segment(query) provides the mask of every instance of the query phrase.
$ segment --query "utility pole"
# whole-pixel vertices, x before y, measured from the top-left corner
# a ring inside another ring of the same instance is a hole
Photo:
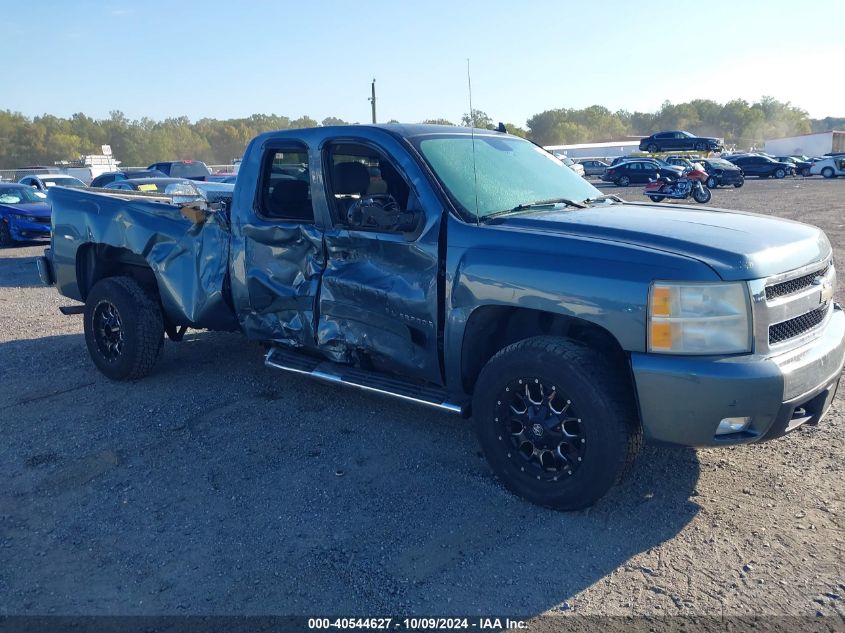
[[[372,123],[376,125],[376,100],[375,83],[376,81],[374,77],[371,86],[371,95],[370,99],[372,108]]]

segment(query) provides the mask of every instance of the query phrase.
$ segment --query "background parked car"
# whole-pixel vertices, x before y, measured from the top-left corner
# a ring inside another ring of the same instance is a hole
[[[783,178],[787,175],[794,173],[794,168],[792,164],[775,160],[767,156],[756,154],[749,154],[745,155],[735,155],[731,156],[726,159],[741,169],[746,177],[751,176],[756,176],[762,178],[766,178],[773,177],[779,179]]]
[[[585,177],[585,171],[584,167],[570,158],[565,156],[557,156],[564,164],[581,177]]]
[[[213,182],[233,184],[236,182],[237,176],[236,174],[215,174],[208,177],[207,182]]]
[[[49,204],[30,187],[22,184],[0,184],[0,247],[11,247],[15,242],[50,237],[51,223],[51,209]]]
[[[780,156],[775,158],[775,160],[791,164],[793,167],[796,173],[802,176],[810,176],[810,169],[812,166],[812,161],[806,160],[800,160],[792,156]]]
[[[191,195],[195,197],[202,197],[194,183],[191,179],[163,177],[165,178],[152,178],[130,179],[113,182],[103,187],[106,189],[136,191],[147,193],[170,195],[175,191],[178,191],[180,196]]]
[[[693,161],[689,159],[684,157],[670,156],[663,160],[664,163],[670,165],[683,168],[684,169],[692,169],[693,165]],[[696,162],[701,162],[696,159],[695,163]]]
[[[42,192],[46,192],[50,187],[59,186],[75,188],[87,188],[87,185],[82,181],[74,177],[62,174],[40,174],[38,175],[30,175],[20,179],[19,183],[30,187]]]
[[[165,174],[170,177],[179,178],[185,178],[193,180],[207,180],[212,172],[204,162],[191,160],[183,160],[181,161],[170,161],[155,163],[149,166],[147,170],[157,170]]]
[[[838,176],[845,176],[845,155],[837,157],[828,157],[815,162],[812,166],[810,171],[811,175],[821,175],[826,178],[834,178]]]
[[[583,160],[578,163],[584,168],[584,177],[597,176],[601,176],[609,166],[609,164],[600,160],[589,160]]]
[[[631,184],[643,184],[658,177],[677,179],[683,172],[683,168],[663,165],[651,159],[639,159],[635,160],[624,161],[614,166],[609,167],[602,176],[602,180],[613,182],[619,186],[627,186]]]
[[[686,151],[690,150],[701,151],[720,151],[724,145],[723,140],[710,137],[699,137],[684,131],[667,131],[654,134],[641,140],[639,146],[640,151],[646,151],[653,153],[664,151]]]
[[[708,174],[708,178],[706,184],[708,188],[714,189],[720,186],[732,185],[737,188],[744,186],[744,175],[741,169],[729,161],[721,158],[709,158],[695,161],[702,164]]]
[[[166,174],[158,170],[137,170],[133,171],[126,171],[108,172],[100,175],[93,179],[90,185],[92,187],[104,187],[108,184],[114,182],[128,179],[151,178],[156,178],[167,177]]]

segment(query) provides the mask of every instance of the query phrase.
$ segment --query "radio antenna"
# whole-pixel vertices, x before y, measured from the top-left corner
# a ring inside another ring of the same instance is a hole
[[[472,91],[470,67],[470,59],[467,57],[467,75],[468,85],[469,109],[470,107],[469,118],[471,133],[473,171],[476,221],[479,225],[479,210],[478,195],[477,178],[475,142],[474,138],[475,118],[472,101]]]

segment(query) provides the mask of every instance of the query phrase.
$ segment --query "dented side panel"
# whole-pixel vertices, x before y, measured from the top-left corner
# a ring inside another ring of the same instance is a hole
[[[320,280],[325,266],[320,203],[313,201],[316,222],[312,224],[263,219],[256,211],[256,190],[259,180],[262,156],[274,139],[270,135],[253,140],[245,153],[233,202],[231,264],[233,304],[241,327],[249,338],[275,342],[289,346],[303,348],[315,348],[315,321]],[[312,179],[316,178],[313,155],[309,167]],[[308,144],[299,139],[292,139],[291,143],[308,148]]]
[[[229,231],[225,216],[213,212],[205,223],[195,224],[183,217],[178,207],[169,203],[138,199],[127,200],[103,194],[68,188],[53,188],[48,193],[53,219],[53,255],[58,289],[62,294],[80,300],[85,300],[77,278],[77,256],[79,249],[88,245],[105,245],[126,250],[143,258],[154,273],[165,314],[172,323],[200,328],[229,330],[237,326],[227,295]]]
[[[442,383],[439,332],[442,310],[438,285],[441,261],[439,233],[444,206],[413,157],[394,137],[378,130],[369,130],[367,136],[350,136],[343,141],[365,143],[376,148],[388,157],[403,175],[412,192],[413,207],[419,216],[418,229],[411,234],[378,230],[358,230],[340,226],[332,227],[329,217],[325,237],[327,261],[320,292],[317,344],[325,355],[338,362],[361,360],[378,368],[434,383]],[[328,204],[326,200],[323,205],[328,216]],[[324,195],[325,190],[322,186],[319,195]]]

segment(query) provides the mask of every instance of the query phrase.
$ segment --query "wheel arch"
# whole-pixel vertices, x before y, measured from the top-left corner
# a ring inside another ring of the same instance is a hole
[[[536,336],[548,335],[565,337],[582,343],[599,351],[611,361],[612,365],[622,372],[633,389],[633,376],[628,355],[612,333],[596,323],[577,317],[528,308],[497,305],[483,305],[474,309],[467,318],[461,349],[461,384],[465,393],[472,394],[481,370],[497,352],[515,342]]]
[[[148,290],[160,301],[160,295],[156,276],[149,264],[143,257],[125,248],[112,246],[107,244],[85,243],[76,252],[76,279],[81,299],[85,301],[92,287],[100,280],[108,277],[123,276],[131,277]]]

